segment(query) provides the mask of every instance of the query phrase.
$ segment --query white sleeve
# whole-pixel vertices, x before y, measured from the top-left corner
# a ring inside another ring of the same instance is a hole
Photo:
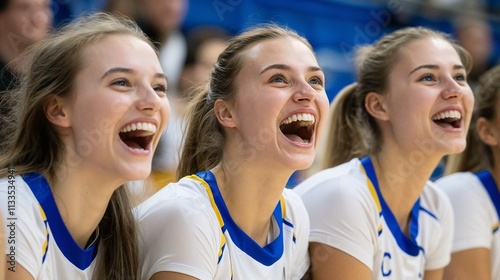
[[[340,177],[327,179],[319,182],[301,195],[310,217],[311,230],[310,233],[310,242],[319,242],[338,249],[354,257],[373,270],[373,260],[378,244],[378,227],[380,222],[378,216],[379,214],[373,200],[370,196],[365,182],[359,178],[348,175],[343,175]],[[311,252],[311,258],[319,257],[313,252]]]
[[[438,215],[439,224],[435,226],[436,230],[436,234],[433,239],[433,243],[428,252],[426,252],[427,260],[425,268],[427,270],[433,270],[443,268],[450,263],[451,255],[451,251],[454,235],[454,213],[450,201],[442,191],[434,187],[438,194],[437,202],[436,203],[439,208]]]
[[[490,220],[491,213],[488,209],[491,205],[489,197],[482,188],[479,181],[475,181],[470,177],[466,177],[467,173],[448,176],[441,179],[436,182],[441,189],[446,193],[450,200],[454,211],[454,220],[455,226],[452,252],[460,251],[475,248],[491,248],[492,224]],[[469,176],[474,176],[470,172]]]
[[[193,192],[191,197],[185,196],[179,197],[173,196],[164,197],[163,195],[171,191],[169,188],[175,188],[172,184],[167,186],[151,198],[136,208],[138,217],[140,262],[140,279],[150,279],[155,272],[168,271],[182,273],[200,279],[213,279],[216,272],[220,242],[221,230],[214,213],[208,201],[204,201],[199,194]]]
[[[296,249],[293,257],[291,271],[291,279],[301,279],[307,271],[310,265],[310,260],[308,252],[309,236],[310,230],[309,217],[306,209],[299,195],[289,189],[285,189],[283,194],[287,205],[287,216],[294,223],[296,242]]]
[[[21,177],[15,176],[15,190],[9,188],[10,184],[5,180],[0,182],[0,208],[2,213],[5,230],[6,241],[5,248],[7,267],[13,267],[14,270],[17,265],[21,265],[25,270],[29,272],[34,279],[37,279],[38,275],[41,270],[42,264],[44,242],[47,240],[45,230],[45,226],[36,200],[29,189],[25,184]],[[15,204],[10,204],[10,209],[8,202],[15,198]],[[10,264],[9,261],[15,261]]]

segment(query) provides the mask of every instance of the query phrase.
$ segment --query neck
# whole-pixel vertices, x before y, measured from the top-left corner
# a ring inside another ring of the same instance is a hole
[[[388,151],[383,151],[376,155],[372,156],[373,164],[376,172],[380,190],[384,199],[396,218],[402,230],[407,231],[408,220],[413,206],[420,196],[433,171],[439,162],[440,158],[426,158],[420,157],[418,161],[413,158],[409,155]]]
[[[268,234],[270,230],[271,217],[285,187],[286,183],[292,172],[279,172],[264,164],[246,163],[237,159],[234,161],[224,161],[212,170],[216,177],[222,196],[235,223],[248,235],[261,246],[266,245]],[[238,169],[232,169],[224,162],[232,162],[231,166],[238,166]]]
[[[69,232],[80,247],[84,248],[103,217],[110,200],[113,193],[122,183],[115,181],[105,180],[104,177],[87,170],[81,167],[75,168],[67,167],[58,169],[58,177],[51,182],[51,186],[55,201],[62,218]]]

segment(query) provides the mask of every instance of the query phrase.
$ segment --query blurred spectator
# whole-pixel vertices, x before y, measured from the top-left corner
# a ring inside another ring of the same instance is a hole
[[[137,20],[138,24],[143,30],[156,44],[160,51],[160,58],[163,69],[168,79],[168,83],[169,91],[176,90],[186,55],[187,49],[186,42],[184,36],[179,30],[186,12],[188,0],[141,0],[139,8],[140,8]]]
[[[139,4],[138,0],[108,0],[106,5],[104,9],[107,12],[123,15],[133,19],[137,19],[138,17]]]
[[[0,91],[2,92],[16,85],[16,75],[20,70],[22,55],[30,46],[44,37],[50,31],[52,20],[52,13],[50,7],[50,0],[4,0],[0,2],[0,66],[1,70],[0,81]]]
[[[220,53],[226,48],[229,35],[224,29],[213,26],[201,26],[194,29],[187,34],[187,54],[183,69],[179,83],[179,92],[183,93],[192,86],[201,84],[207,82],[209,79],[210,72]]]
[[[468,81],[473,91],[478,83],[478,80],[480,76],[494,65],[493,58],[493,45],[494,41],[492,29],[488,22],[478,17],[467,16],[469,17],[460,17],[455,23],[455,31],[458,42],[464,48],[471,54],[473,61],[473,65],[471,71],[468,76]]]

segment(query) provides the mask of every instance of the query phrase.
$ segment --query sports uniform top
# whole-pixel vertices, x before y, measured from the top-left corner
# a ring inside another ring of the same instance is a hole
[[[62,280],[73,279],[78,280],[91,279],[94,268],[97,251],[98,237],[86,249],[82,249],[71,236],[62,219],[47,181],[44,176],[36,173],[31,173],[23,176],[12,176],[0,180],[0,207],[3,216],[6,233],[6,245],[5,251],[7,255],[8,269],[17,270],[19,264],[36,279],[45,280]]]
[[[445,195],[430,182],[426,184],[421,195],[412,208],[409,223],[409,236],[403,233],[390,209],[381,194],[375,172],[370,157],[361,160],[356,158],[339,166],[324,170],[307,179],[294,189],[300,194],[309,213],[311,225],[310,241],[322,243],[340,250],[359,260],[372,271],[372,279],[414,280],[423,278],[425,271],[443,268],[449,263],[453,226],[453,215],[450,203]]]
[[[499,228],[500,206],[500,194],[497,186],[490,172],[485,170],[476,174],[469,172],[456,173],[442,178],[436,182],[441,189],[444,190],[449,197],[453,206],[455,215],[455,228],[452,252],[456,252],[469,249],[478,248],[486,248],[490,250],[492,275],[492,279],[500,279],[500,233]]]
[[[309,268],[309,259],[307,254],[309,226],[308,215],[299,197],[290,190],[285,189],[273,213],[272,220],[272,230],[268,238],[268,244],[262,247],[241,230],[231,217],[219,190],[215,177],[212,172],[206,171],[182,178],[178,183],[169,184],[135,209],[139,227],[140,268],[142,268],[140,279],[148,279],[157,272],[168,271],[186,274],[199,279],[300,279]]]

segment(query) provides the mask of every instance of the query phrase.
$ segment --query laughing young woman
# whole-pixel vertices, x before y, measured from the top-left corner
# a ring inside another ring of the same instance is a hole
[[[308,42],[293,31],[274,26],[251,29],[232,39],[215,64],[208,86],[201,88],[194,99],[178,173],[179,183],[169,185],[138,207],[142,279],[300,279],[309,267],[309,260],[307,255],[309,224],[307,213],[299,197],[284,186],[295,170],[308,168],[312,164],[320,131],[328,110],[328,101],[324,88],[324,75]]]
[[[387,279],[443,279],[443,268],[449,263],[453,225],[453,214],[449,199],[428,179],[444,155],[461,152],[465,148],[467,130],[472,114],[473,94],[466,80],[467,72],[470,68],[470,57],[464,49],[454,44],[443,34],[422,28],[408,28],[396,31],[383,37],[375,45],[362,47],[357,55],[358,83],[349,86],[340,93],[333,107],[330,131],[327,143],[330,149],[326,156],[331,157],[327,167],[336,166],[313,175],[295,189],[302,197],[311,218],[310,250],[313,279],[348,279],[352,280]]]
[[[7,271],[7,279],[135,279],[137,272],[137,247],[135,225],[125,183],[132,180],[144,179],[149,176],[154,149],[169,117],[169,106],[166,93],[167,82],[154,47],[133,22],[119,19],[103,14],[95,14],[75,21],[35,46],[20,87],[12,96],[17,100],[16,115],[2,124],[3,133],[10,133],[10,141],[0,152],[0,173],[5,179],[0,180],[0,208],[4,218],[15,217],[15,266]],[[15,208],[7,205],[10,200],[15,201]],[[14,179],[7,177],[11,174],[17,174]]]

